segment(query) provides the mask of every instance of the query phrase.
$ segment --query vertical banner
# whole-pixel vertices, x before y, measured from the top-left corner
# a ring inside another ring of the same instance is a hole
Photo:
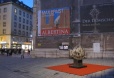
[[[39,10],[38,13],[38,36],[41,36],[41,10]]]

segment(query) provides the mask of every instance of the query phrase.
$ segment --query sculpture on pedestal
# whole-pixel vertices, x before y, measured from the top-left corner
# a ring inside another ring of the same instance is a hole
[[[70,50],[70,57],[72,57],[72,58],[74,62],[74,63],[70,65],[70,67],[77,68],[81,68],[86,67],[88,66],[83,65],[83,60],[85,56],[85,54],[84,49],[80,46],[76,47],[75,46],[73,50]]]

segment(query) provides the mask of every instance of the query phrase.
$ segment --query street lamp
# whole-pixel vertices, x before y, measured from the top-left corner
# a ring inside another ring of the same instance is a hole
[[[100,13],[98,9],[97,10],[96,5],[93,5],[93,8],[90,12],[90,14],[94,23],[94,31],[92,32],[97,33],[98,33],[96,25],[99,13]]]

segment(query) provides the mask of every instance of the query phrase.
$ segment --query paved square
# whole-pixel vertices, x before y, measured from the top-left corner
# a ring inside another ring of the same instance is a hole
[[[28,57],[28,56],[23,59],[20,58],[20,54],[19,56],[10,56],[0,55],[0,78],[114,78],[114,68],[104,70],[94,73],[82,76],[80,76],[72,74],[61,72],[53,70],[47,69],[46,67],[54,66],[59,65],[72,63],[73,61],[72,59],[66,58],[34,58]],[[84,61],[82,62],[89,64],[95,64],[99,65],[110,66],[114,67],[114,59],[108,59],[110,58],[106,59],[108,58],[104,59],[84,59]]]

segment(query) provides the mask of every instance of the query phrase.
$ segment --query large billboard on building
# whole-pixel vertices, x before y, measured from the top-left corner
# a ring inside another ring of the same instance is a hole
[[[70,11],[68,7],[63,7],[65,8],[57,8],[45,10],[42,10],[38,11],[38,36],[49,36],[62,35],[66,35],[70,34]]]
[[[114,5],[90,5],[88,6],[81,6],[81,11],[80,9],[81,16],[80,14],[81,18],[81,33],[93,33],[93,32],[96,26],[96,30],[100,33],[107,32],[114,32]]]

